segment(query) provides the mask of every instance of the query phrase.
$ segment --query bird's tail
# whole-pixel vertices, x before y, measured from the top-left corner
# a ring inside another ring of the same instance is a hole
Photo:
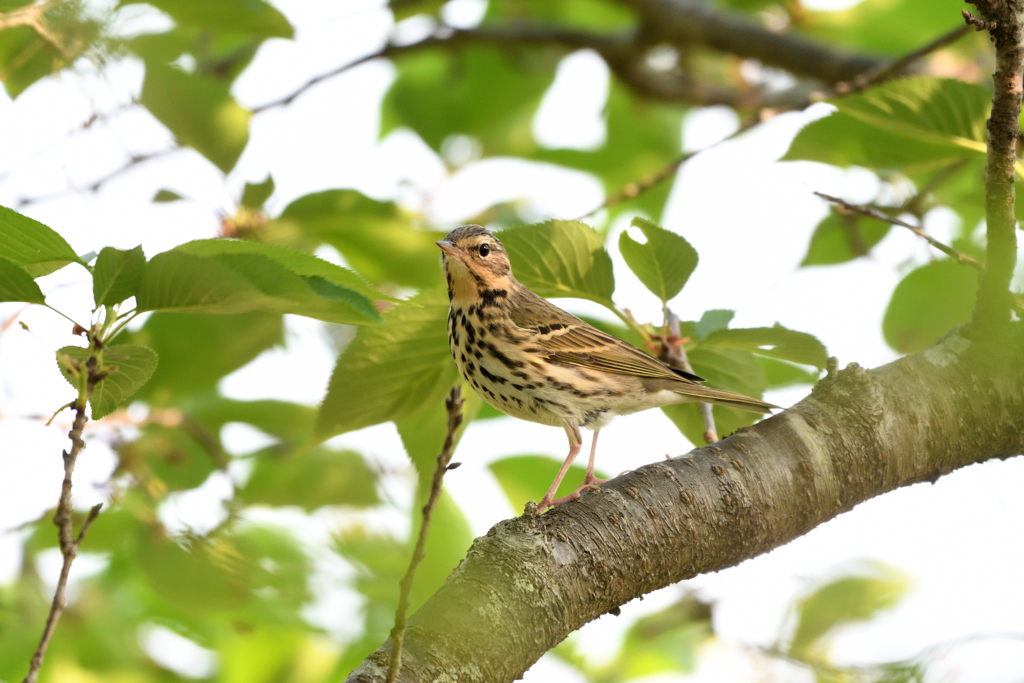
[[[779,410],[781,407],[737,393],[696,384],[689,384],[681,387],[673,387],[672,391],[681,396],[680,402],[701,402],[736,408],[759,413],[768,414],[773,410]]]

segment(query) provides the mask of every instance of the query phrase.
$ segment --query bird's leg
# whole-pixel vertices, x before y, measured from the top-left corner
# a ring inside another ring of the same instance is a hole
[[[592,446],[587,470],[584,482],[580,489],[584,489],[602,484],[611,480],[598,478],[594,475],[595,466],[595,459],[597,442],[600,430],[595,430],[593,435]]]
[[[579,497],[579,492],[577,491],[563,498],[555,500],[554,496],[557,491],[559,486],[581,448],[581,441],[576,441],[570,440],[570,451],[549,489],[538,505],[537,510],[538,514],[547,508],[567,501]]]

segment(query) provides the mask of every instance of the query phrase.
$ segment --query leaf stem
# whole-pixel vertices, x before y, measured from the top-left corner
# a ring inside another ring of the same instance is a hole
[[[643,341],[651,341],[651,336],[644,327],[639,324],[629,313],[621,309],[612,302],[608,302],[602,301],[601,303],[614,313],[623,322],[633,331],[640,336]]]
[[[59,310],[47,303],[43,303],[42,305],[73,323],[75,325],[83,329],[87,329],[87,327],[82,325]]]
[[[138,310],[133,310],[118,317],[118,322],[115,327],[106,334],[103,341],[106,341],[115,338],[117,334],[139,314]]]

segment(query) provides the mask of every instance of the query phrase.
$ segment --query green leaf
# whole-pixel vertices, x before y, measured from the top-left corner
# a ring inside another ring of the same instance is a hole
[[[98,420],[114,411],[118,406],[137,392],[142,386],[146,384],[156,369],[158,361],[157,355],[153,350],[143,346],[122,344],[107,347],[99,356],[97,371],[109,370],[108,374],[95,384],[89,402],[92,408],[92,420]],[[69,383],[77,389],[79,385],[79,380],[68,366],[69,361],[78,365],[79,372],[86,372],[85,363],[90,356],[89,349],[73,346],[66,346],[57,351],[58,364],[62,373]]]
[[[636,94],[613,77],[609,84],[609,96],[605,106],[607,134],[605,144],[594,150],[549,149],[539,148],[531,155],[533,159],[578,169],[598,176],[603,182],[606,195],[611,196],[627,186],[661,171],[671,162],[679,157],[682,146],[682,123],[688,107],[680,104],[655,102]],[[609,209],[613,214],[618,211],[641,212],[654,216],[661,214],[672,183],[664,182],[634,198]]]
[[[410,17],[423,14],[437,16],[442,7],[446,4],[447,0],[425,0],[420,2],[400,3],[388,7],[392,12],[396,23],[404,20]]]
[[[189,72],[212,79],[226,87],[230,87],[236,78],[249,66],[264,38],[249,34],[225,32],[214,33],[201,27],[180,24],[164,33],[149,33],[138,35],[123,42],[124,48],[138,56],[145,62],[172,64],[185,57],[185,62],[195,64]]]
[[[202,258],[177,250],[172,250],[155,255],[145,266],[136,293],[138,311],[163,310],[227,314],[270,309],[274,299],[265,295],[242,275],[215,260]]]
[[[880,563],[866,563],[850,573],[824,584],[799,601],[796,607],[798,618],[797,625],[789,646],[789,653],[795,657],[803,659],[825,648],[824,639],[837,628],[848,624],[870,620],[879,612],[892,607],[900,601],[910,586],[909,578],[896,568]]]
[[[557,3],[546,0],[522,0],[517,3],[507,3],[501,2],[489,3],[485,20],[519,20],[525,15],[542,22],[581,29],[606,32],[612,29],[636,28],[636,16],[620,3],[607,0],[561,0]]]
[[[208,439],[196,439],[196,430],[149,424],[138,438],[117,445],[119,468],[128,473],[154,497],[158,497],[157,491],[175,491],[192,489],[202,484],[224,459],[219,440],[213,435]],[[153,480],[159,482],[158,487],[153,486]]]
[[[371,535],[358,525],[351,525],[337,534],[336,539],[338,551],[358,572],[354,585],[366,599],[366,633],[385,636],[394,624],[395,609],[398,601],[398,585],[409,563],[422,521],[419,505],[414,505],[411,511],[411,532],[407,541],[402,544],[389,536]],[[434,510],[425,546],[425,557],[416,574],[410,597],[410,613],[414,611],[440,587],[464,557],[473,539],[467,520],[447,492],[443,491]],[[382,641],[375,637],[376,643],[369,645],[364,657]],[[457,470],[447,476],[458,476]]]
[[[243,193],[241,202],[243,206],[254,209],[261,208],[266,201],[274,192],[275,186],[272,175],[268,174],[266,179],[260,183],[246,183]]]
[[[802,364],[812,365],[820,369],[825,367],[828,355],[824,345],[813,335],[788,329],[776,323],[772,328],[721,329],[712,333],[702,342],[702,346],[711,346],[742,349],[761,355]]]
[[[380,293],[358,275],[347,269],[307,253],[285,247],[257,242],[225,239],[208,239],[189,242],[175,247],[175,251],[203,256],[246,255],[255,255],[271,259],[298,275],[311,281],[310,286],[320,288],[326,293],[333,291],[331,285],[354,292],[365,298],[397,303],[402,300]],[[375,308],[372,315],[376,316]]]
[[[403,126],[411,128],[433,149],[440,151],[444,140],[452,135],[461,134],[477,138],[487,156],[500,154],[524,156],[536,149],[532,134],[533,119],[545,91],[553,80],[558,54],[545,51],[527,51],[513,56],[494,46],[467,46],[459,50],[422,50],[395,60],[398,74],[382,104],[381,135]]]
[[[902,353],[911,353],[925,349],[954,327],[966,323],[970,318],[978,288],[976,271],[949,259],[942,259],[918,268],[910,273],[896,286],[882,322],[882,329],[886,342],[894,349]]]
[[[614,290],[614,278],[611,259],[604,247],[602,236],[582,222],[554,220],[539,224],[505,229],[498,236],[506,248],[516,279],[542,297],[572,297],[592,300],[611,307],[611,297]]]
[[[117,304],[134,295],[146,261],[141,245],[131,250],[124,251],[109,247],[102,248],[93,270],[93,287],[94,299],[97,307]]]
[[[166,189],[160,189],[153,197],[152,201],[158,203],[167,203],[185,199],[183,196],[173,191]]]
[[[839,111],[808,125],[796,136],[784,160],[813,160],[840,166],[857,165],[873,168],[899,168],[906,169],[947,164],[966,157],[985,154],[986,122],[991,100],[990,92],[986,88],[957,80],[934,77],[915,77],[892,81],[859,94],[836,99],[832,103]]]
[[[414,225],[415,217],[392,203],[373,200],[353,190],[329,190],[300,197],[286,207],[279,218],[270,222],[260,235],[262,240],[311,251],[324,242],[336,248],[352,268],[374,283],[390,282],[398,285],[422,288],[437,284],[443,280],[439,264],[439,251],[434,242],[443,238],[444,233],[417,229]]]
[[[246,585],[246,575],[239,570],[237,553],[232,543],[225,539],[198,540],[188,549],[183,548],[176,540],[161,535],[145,533],[139,538],[138,549],[134,559],[148,588],[163,602],[178,612],[188,614],[206,614],[240,609],[248,604],[253,598]]]
[[[37,19],[39,30],[29,25],[18,25],[12,20],[0,33],[0,74],[7,92],[11,98],[16,98],[35,82],[72,64],[88,50],[94,47],[103,29],[100,23],[91,17],[81,3],[54,3]],[[4,13],[26,6],[30,2],[7,2],[0,9]]]
[[[456,367],[450,355],[446,323],[449,305],[444,291],[429,290],[385,313],[383,325],[362,328],[339,358],[332,375],[318,418],[317,433],[324,437],[388,421],[402,419],[430,409],[441,403],[449,390],[459,379]]]
[[[194,0],[120,0],[118,7],[143,3],[151,5],[171,16],[178,25],[192,26],[217,32],[244,34],[248,36],[263,38],[292,38],[294,33],[293,28],[282,13],[271,5],[261,0],[218,0],[214,2],[194,2]]]
[[[23,267],[7,258],[0,257],[0,301],[8,302],[23,302],[41,304],[45,304],[45,298],[39,286]]]
[[[695,323],[695,332],[698,340],[703,341],[712,333],[722,329],[726,329],[735,315],[735,311],[724,309],[713,309],[704,312],[700,320]]]
[[[696,667],[699,646],[712,635],[710,606],[692,597],[685,597],[661,611],[642,617],[627,631],[619,658],[613,665],[614,676],[606,680],[633,680],[661,673],[691,673]]]
[[[633,219],[631,225],[640,229],[647,239],[644,245],[632,239],[625,230],[620,235],[619,248],[623,258],[629,267],[645,286],[664,303],[678,295],[698,264],[698,255],[695,249],[681,236],[664,229],[645,219],[637,217]]]
[[[817,226],[811,238],[807,253],[800,265],[804,266],[837,264],[846,262],[865,255],[888,234],[892,225],[872,218],[831,212]]]
[[[176,396],[200,394],[212,390],[221,378],[250,362],[265,350],[283,343],[283,316],[257,312],[220,316],[167,312],[157,312],[151,316],[139,331],[120,333],[113,342],[139,344],[153,348],[161,360],[152,380],[139,394],[153,404],[164,405],[172,403]],[[201,404],[194,409],[199,410],[206,404]]]
[[[345,505],[364,507],[376,504],[379,500],[375,489],[376,477],[359,454],[352,451],[337,451],[322,447],[317,447],[310,450],[281,457],[268,450],[255,456],[255,466],[247,483],[237,494],[239,499],[247,504],[261,504],[275,506],[298,506],[310,512],[326,505]]]
[[[316,417],[316,409],[302,404],[276,400],[268,400],[238,401],[216,395],[205,397],[189,404],[189,411],[191,415],[217,433],[226,423],[239,422],[251,425],[263,432],[282,441],[275,449],[280,451],[280,446],[289,447],[306,443],[312,438]],[[246,329],[246,336],[251,336],[251,328],[237,325],[237,329]]]
[[[300,626],[287,627],[272,623],[268,624],[255,624],[244,629],[234,629],[217,640],[218,666],[217,680],[223,683],[275,683],[292,672],[304,672],[297,674],[300,680],[306,680],[304,668],[311,661],[317,661],[316,656],[310,657],[310,641],[305,629]]]
[[[259,310],[268,312],[301,314],[330,322],[357,324],[380,321],[380,317],[369,296],[384,298],[352,272],[308,254],[268,244],[233,240],[196,240],[156,256],[147,263],[137,293],[138,310],[169,310],[210,313],[238,313]]]
[[[839,12],[828,9],[806,12],[801,23],[801,31],[830,46],[848,46],[865,53],[898,58],[958,26],[961,7],[956,0],[865,0]],[[955,47],[962,49],[972,44],[976,46],[986,43],[982,36],[971,38],[961,38]]]
[[[518,511],[522,511],[528,501],[539,501],[549,488],[561,466],[563,460],[541,455],[521,455],[507,457],[490,463],[488,467],[497,479],[513,508]],[[573,464],[560,485],[555,497],[565,496],[578,488],[584,481],[586,468],[578,464]],[[609,475],[596,471],[598,478],[609,478]],[[556,432],[552,429],[552,437],[556,437]],[[563,441],[568,449],[568,444]]]
[[[197,150],[225,173],[232,169],[246,146],[249,138],[249,120],[252,114],[236,102],[226,87],[214,80],[201,75],[191,74],[155,61],[147,61],[146,75],[141,94],[141,103],[174,134],[181,143]]]
[[[50,228],[9,208],[0,206],[0,255],[22,266],[33,278],[49,274],[71,263],[82,263],[78,256],[64,238]]]
[[[687,350],[688,357],[695,373],[706,379],[707,386],[735,391],[754,398],[760,398],[767,385],[764,371],[755,356],[747,350],[700,345],[696,348]],[[697,404],[685,403],[666,406],[661,409],[693,445],[704,445],[703,436],[705,429]],[[729,407],[713,406],[713,413],[719,437],[725,437],[740,428],[751,425],[762,416],[752,412]]]
[[[808,371],[803,367],[786,362],[763,356],[758,356],[758,361],[764,372],[768,388],[777,388],[799,384],[815,384],[818,379],[818,373]]]

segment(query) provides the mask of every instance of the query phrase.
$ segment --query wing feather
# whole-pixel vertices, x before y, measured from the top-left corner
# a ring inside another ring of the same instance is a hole
[[[547,352],[545,359],[552,362],[568,364],[610,373],[657,379],[672,380],[685,383],[695,383],[704,380],[698,376],[675,370],[637,348],[601,331],[582,320],[564,311],[525,289],[528,299],[512,307],[512,320],[522,330],[530,332],[523,341]]]

